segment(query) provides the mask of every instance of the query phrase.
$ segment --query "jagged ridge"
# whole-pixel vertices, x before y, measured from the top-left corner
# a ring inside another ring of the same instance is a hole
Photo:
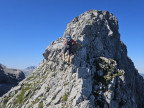
[[[73,51],[74,53],[71,57],[71,65],[69,66],[63,63],[61,58],[63,46],[63,38],[60,38],[50,44],[46,50],[44,54],[44,58],[45,58],[42,62],[37,68],[32,75],[22,82],[15,88],[10,91],[4,96],[0,99],[1,107],[5,107],[9,108],[14,107],[29,108],[41,107],[48,108],[62,108],[60,107],[69,108],[109,108],[107,107],[116,108],[120,107],[137,108],[143,108],[144,106],[143,99],[144,95],[143,90],[144,86],[144,82],[143,78],[139,75],[132,62],[127,56],[127,51],[126,47],[120,40],[120,35],[118,31],[118,22],[114,15],[107,11],[101,12],[103,11],[90,10],[81,15],[73,20],[68,24],[63,37],[67,34],[71,34],[72,38],[80,42],[83,45],[81,49],[77,46],[73,46],[75,47]]]

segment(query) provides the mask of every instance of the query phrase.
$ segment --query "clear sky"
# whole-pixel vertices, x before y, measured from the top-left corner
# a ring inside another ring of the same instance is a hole
[[[41,62],[43,58],[42,54],[47,46],[53,41],[62,36],[67,25],[74,17],[78,16],[86,11],[93,9],[98,10],[103,10],[101,11],[107,10],[114,14],[117,18],[119,22],[119,31],[121,35],[121,40],[127,45],[128,51],[128,55],[132,60],[139,71],[144,73],[144,15],[144,0],[0,0],[0,62],[8,67],[15,68],[19,68],[21,69],[33,65],[37,65]]]

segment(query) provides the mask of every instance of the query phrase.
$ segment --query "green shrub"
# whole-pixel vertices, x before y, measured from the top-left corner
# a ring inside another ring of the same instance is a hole
[[[119,76],[122,76],[123,74],[120,70],[118,73]]]
[[[14,103],[18,103],[21,104],[22,103],[24,98],[23,98],[26,91],[25,91],[23,87],[20,94],[19,94],[14,102]]]
[[[24,96],[25,92],[31,88],[30,86],[32,85],[29,84],[25,84],[25,86],[21,88],[21,92],[17,97],[14,102],[15,103],[17,104],[18,102],[20,104],[24,102]],[[27,98],[28,98],[28,97],[27,96]],[[26,101],[26,100],[25,99],[25,101]]]
[[[27,81],[35,77],[32,75],[26,79]]]
[[[62,97],[62,101],[67,101],[68,95],[66,94]]]
[[[53,77],[55,76],[55,73],[54,73],[50,76]]]
[[[69,84],[68,82],[65,82],[64,85],[65,86]]]
[[[38,106],[38,108],[43,108],[43,102],[40,102]]]

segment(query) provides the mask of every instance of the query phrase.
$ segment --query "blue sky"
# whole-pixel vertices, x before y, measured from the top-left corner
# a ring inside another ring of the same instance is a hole
[[[101,11],[107,10],[114,14],[117,18],[119,22],[119,31],[121,35],[121,40],[127,45],[128,51],[128,55],[132,60],[139,71],[144,73],[144,48],[143,50],[144,42],[144,13],[144,0],[0,0],[0,62],[8,67],[15,68],[24,68],[33,65],[37,65],[41,62],[43,58],[42,54],[47,46],[53,41],[62,36],[67,24],[75,17],[78,16],[86,11],[93,9],[98,10],[103,10]]]

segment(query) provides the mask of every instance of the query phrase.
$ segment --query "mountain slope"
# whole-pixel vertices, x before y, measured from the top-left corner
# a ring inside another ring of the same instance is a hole
[[[135,68],[133,63],[127,55],[127,51],[126,47],[123,42],[120,41],[120,35],[118,31],[118,22],[115,16],[107,11],[102,12],[102,11],[91,10],[84,13],[77,17],[68,24],[63,37],[69,34],[83,46],[81,48],[75,44],[73,48],[73,53],[74,53],[71,57],[71,64],[69,65],[63,63],[62,58],[62,53],[64,45],[63,38],[60,38],[50,44],[46,49],[44,53],[44,59],[39,66],[35,69],[33,74],[18,85],[1,98],[0,99],[0,106],[5,108],[14,108],[12,107],[21,108],[72,108],[125,108],[144,108],[144,91],[144,81]]]
[[[25,78],[25,77],[24,73],[20,70],[16,69],[10,69],[5,66],[1,64],[0,65],[0,96],[1,96],[5,93],[9,91],[12,87],[16,86],[19,82]]]

